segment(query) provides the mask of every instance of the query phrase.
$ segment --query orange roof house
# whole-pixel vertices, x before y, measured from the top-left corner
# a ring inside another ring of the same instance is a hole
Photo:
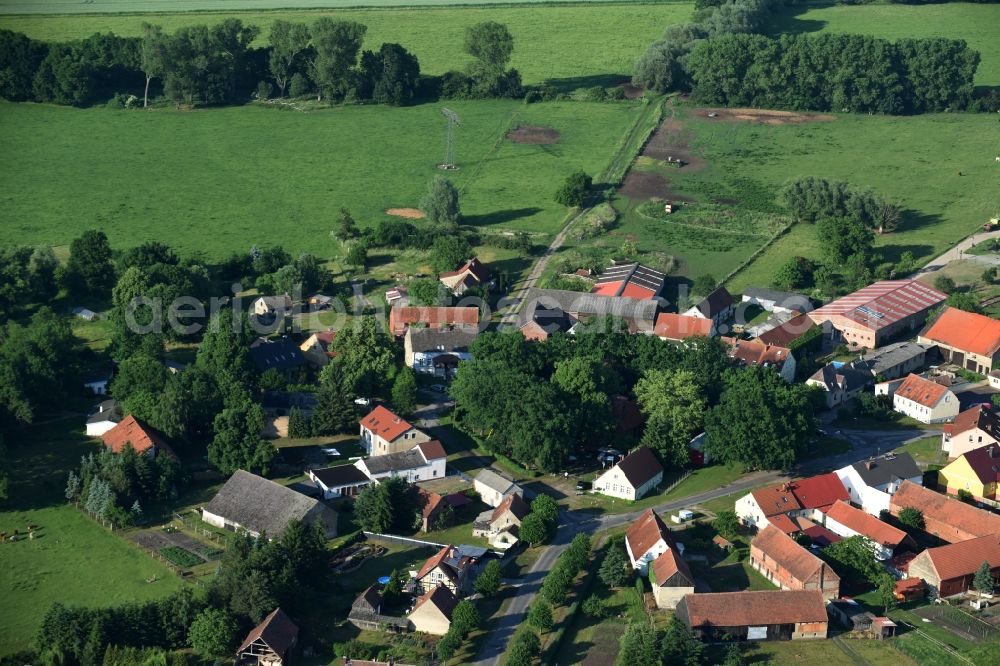
[[[690,628],[707,638],[722,638],[727,635],[738,640],[794,640],[827,638],[828,618],[823,595],[818,591],[780,591],[770,590],[717,593],[699,593],[687,594],[678,605],[675,615]]]
[[[818,324],[827,325],[838,331],[845,343],[874,349],[898,334],[909,331],[916,331],[926,319],[928,312],[947,300],[947,295],[916,280],[885,280],[873,284],[808,313],[809,317]]]
[[[177,457],[168,444],[151,428],[145,425],[130,415],[102,435],[103,444],[114,453],[119,454],[130,444],[136,453],[148,455],[152,457],[162,452],[173,458]]]
[[[846,537],[860,535],[874,546],[877,559],[886,560],[894,556],[896,550],[905,545],[915,550],[917,546],[913,539],[907,533],[880,520],[874,516],[854,507],[846,502],[839,500],[826,512],[826,527],[841,536]]]
[[[895,411],[927,424],[934,423],[940,423],[952,420],[959,414],[960,402],[953,392],[946,386],[911,373],[903,381],[898,387],[893,395],[893,406]]]
[[[615,264],[606,270],[596,281],[591,293],[607,296],[625,297],[636,299],[653,299],[658,297],[664,286],[666,274],[642,265],[636,262]]]
[[[826,600],[839,597],[840,585],[839,576],[830,568],[828,564],[811,553],[792,538],[774,526],[767,526],[758,533],[751,542],[750,551],[750,565],[773,583],[783,589],[794,590],[813,590],[821,592]]]
[[[908,572],[910,577],[917,577],[924,580],[936,596],[945,597],[963,593],[971,588],[975,574],[984,562],[988,563],[995,583],[1000,581],[1000,534],[991,534],[973,539],[925,550],[919,554],[910,562]]]
[[[660,313],[657,317],[654,328],[654,334],[664,340],[676,342],[692,337],[698,336],[711,337],[715,331],[715,326],[713,320],[672,313]]]
[[[960,413],[952,424],[943,424],[942,448],[948,455],[950,459],[956,458],[965,452],[991,444],[1000,444],[1000,413],[992,409],[987,405],[976,405],[971,408]]]
[[[729,357],[741,365],[772,367],[788,382],[795,381],[796,359],[789,349],[751,340],[744,340],[728,337],[719,338],[729,347]]]
[[[946,360],[971,371],[986,374],[993,370],[1000,359],[1000,321],[984,315],[968,312],[951,307],[945,307],[939,315],[918,337],[918,342],[936,344]]]
[[[409,325],[420,325],[432,328],[443,328],[455,326],[477,327],[479,323],[479,309],[475,307],[446,307],[442,306],[422,307],[407,306],[405,307],[392,307],[389,318],[389,327],[392,334],[398,337],[404,336]]]
[[[403,452],[416,446],[430,441],[430,437],[412,425],[380,404],[360,421],[360,434],[363,445],[371,455],[376,456]]]
[[[651,580],[654,596],[658,608],[665,609],[675,609],[678,603],[686,594],[693,593],[695,589],[694,577],[687,563],[675,548],[668,548],[651,563],[652,573]]]
[[[488,269],[476,258],[472,258],[457,270],[439,274],[439,281],[456,295],[460,295],[472,287],[484,287],[489,288],[492,284],[492,278]]]
[[[648,565],[667,550],[678,548],[669,530],[653,509],[647,509],[642,515],[631,524],[627,530],[625,539],[626,549],[633,567],[644,574],[648,571]]]
[[[832,472],[769,487],[755,489],[737,500],[735,504],[735,511],[744,524],[761,529],[771,524],[790,534],[803,530],[802,520],[810,517],[814,520],[822,520],[822,515],[838,500],[849,501],[850,497],[847,489],[836,473]]]
[[[891,515],[897,517],[903,508],[914,508],[922,513],[925,524],[924,530],[928,533],[950,543],[955,543],[993,534],[1000,534],[1000,516],[946,496],[909,481],[904,481],[895,494],[891,496],[889,508]]]
[[[796,341],[814,329],[817,325],[804,313],[795,316],[781,324],[758,335],[756,340],[764,344],[788,348]]]

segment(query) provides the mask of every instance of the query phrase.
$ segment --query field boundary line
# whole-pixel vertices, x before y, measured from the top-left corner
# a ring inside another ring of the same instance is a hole
[[[831,640],[840,650],[858,666],[873,666],[860,655],[855,652],[840,636],[834,636]]]
[[[753,263],[769,248],[779,239],[789,233],[796,223],[794,220],[778,231],[743,262],[729,273],[720,283],[724,285]]]

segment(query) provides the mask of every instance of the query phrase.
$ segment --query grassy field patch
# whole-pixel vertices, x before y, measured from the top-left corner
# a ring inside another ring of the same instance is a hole
[[[633,4],[591,2],[541,5],[526,4],[498,7],[386,7],[362,9],[279,9],[282,3],[274,3],[275,11],[246,10],[227,0],[226,5],[213,7],[223,11],[154,13],[147,12],[191,8],[173,1],[164,4],[128,2],[109,7],[106,11],[137,12],[117,15],[1,16],[0,26],[27,34],[33,38],[53,41],[84,38],[96,32],[112,31],[125,36],[140,35],[142,22],[158,23],[169,33],[185,25],[217,23],[232,16],[262,28],[259,43],[265,43],[272,21],[278,19],[309,23],[321,16],[357,21],[368,27],[364,48],[377,50],[383,42],[399,43],[418,57],[423,73],[440,74],[451,69],[463,69],[472,59],[463,52],[464,28],[483,21],[496,21],[507,24],[516,42],[511,65],[519,70],[526,83],[550,82],[564,88],[618,83],[630,76],[636,59],[669,25],[690,20],[692,3],[668,2]],[[50,14],[72,12],[77,5],[50,2]],[[10,10],[11,0],[1,0],[0,15]],[[295,7],[308,6],[308,0],[294,0]],[[326,7],[338,5],[337,0],[325,0]],[[201,3],[203,9],[213,9],[211,4]],[[405,5],[423,4],[407,0]]]

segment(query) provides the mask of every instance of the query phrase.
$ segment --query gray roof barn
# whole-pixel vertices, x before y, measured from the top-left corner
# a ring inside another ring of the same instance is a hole
[[[227,528],[239,527],[256,535],[266,533],[272,537],[280,535],[292,519],[310,523],[318,519],[322,522],[328,537],[337,536],[337,513],[316,499],[310,498],[282,485],[243,470],[237,470],[202,511],[207,523],[217,524],[207,514],[223,519]]]
[[[370,457],[363,461],[371,475],[395,472],[420,468],[428,464],[418,447],[406,451]]]
[[[867,352],[859,362],[865,364],[873,375],[886,375],[895,368],[907,363],[912,360],[920,359],[921,363],[931,345],[923,345],[908,341],[904,341],[885,346],[875,350]]]
[[[409,327],[406,334],[413,352],[421,352],[437,350],[449,352],[467,350],[479,333],[478,327],[457,327],[452,329],[420,328]]]
[[[489,469],[484,469],[475,477],[475,481],[483,484],[489,488],[501,494],[505,494],[510,490],[522,490],[515,482],[496,473]]]
[[[518,327],[523,326],[533,319],[539,306],[544,309],[564,313],[573,319],[587,318],[597,316],[613,316],[629,322],[632,328],[649,333],[653,331],[657,314],[661,304],[656,300],[606,296],[573,291],[532,288],[525,294],[519,314]]]

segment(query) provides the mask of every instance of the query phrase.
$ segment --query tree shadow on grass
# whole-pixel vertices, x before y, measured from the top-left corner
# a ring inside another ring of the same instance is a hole
[[[99,452],[99,446],[84,434],[84,417],[79,415],[10,430],[4,435],[7,445],[7,465],[10,475],[9,499],[4,505],[4,509],[27,510],[59,505],[66,502],[64,494],[68,472],[79,467],[80,459],[86,454]]]
[[[527,207],[523,208],[503,210],[479,215],[463,215],[462,221],[464,225],[477,226],[484,226],[508,223],[521,218],[528,217],[540,213],[543,209],[536,207]]]
[[[943,219],[941,215],[937,214],[928,214],[911,209],[903,209],[900,214],[899,224],[895,230],[889,234],[904,231],[909,231],[942,223]]]
[[[544,79],[543,86],[551,88],[560,93],[570,93],[579,89],[598,86],[606,88],[618,86],[630,82],[630,77],[625,74],[604,73],[584,76]]]
[[[934,248],[929,245],[919,244],[897,245],[889,244],[876,248],[876,253],[882,255],[884,261],[895,263],[899,262],[903,254],[907,252],[911,253],[913,257],[917,258],[917,263],[922,266],[923,262],[919,258],[930,259],[934,253]]]
[[[799,5],[789,6],[778,11],[773,14],[771,24],[765,33],[771,36],[785,34],[802,34],[819,32],[828,24],[827,20],[805,19],[799,17],[811,10],[835,6],[835,2],[819,2],[806,5]]]

